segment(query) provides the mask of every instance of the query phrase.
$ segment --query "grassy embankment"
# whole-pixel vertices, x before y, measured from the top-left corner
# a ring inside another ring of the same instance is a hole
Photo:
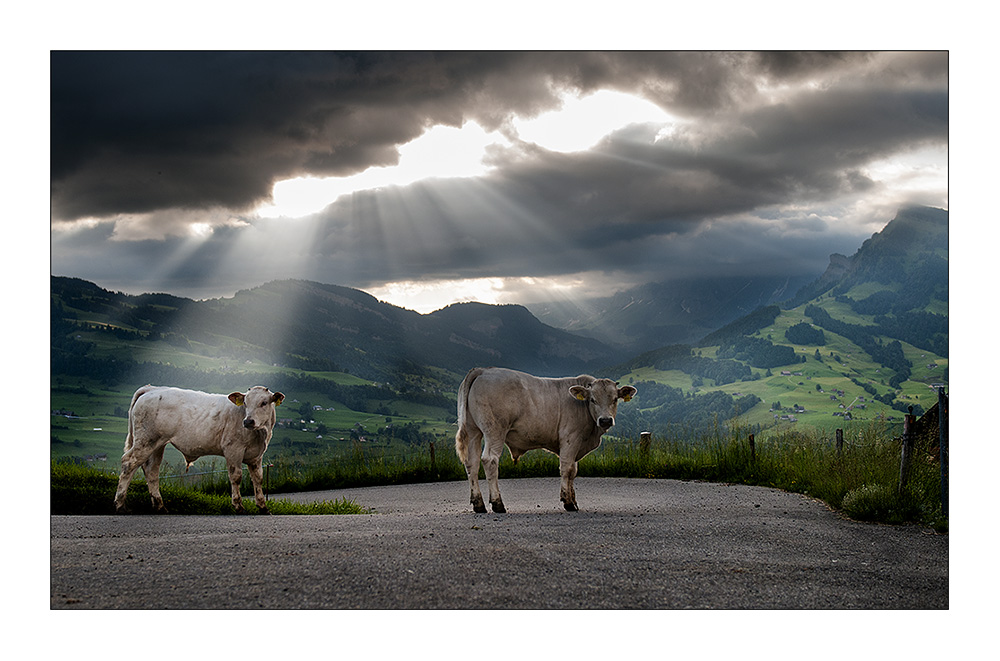
[[[929,452],[930,441],[919,440],[907,489],[898,492],[900,441],[889,437],[886,426],[873,421],[846,428],[843,453],[837,454],[832,439],[801,433],[785,433],[758,438],[751,453],[748,428],[735,424],[696,438],[655,439],[646,451],[634,440],[607,439],[600,449],[580,461],[580,477],[622,477],[699,480],[757,485],[803,494],[823,501],[853,519],[889,523],[921,523],[946,532],[948,523],[940,508],[940,471]],[[465,479],[464,471],[450,446],[438,447],[432,462],[428,448],[414,449],[410,455],[387,454],[384,449],[356,446],[352,453],[304,467],[300,462],[274,460],[268,474],[269,494],[288,492]],[[115,477],[97,470],[53,464],[53,513],[79,512],[83,501],[86,513],[109,512]],[[226,475],[209,476],[191,487],[163,486],[164,499],[173,512],[230,512]],[[559,475],[557,457],[534,450],[514,465],[506,453],[500,467],[501,479]],[[141,480],[133,481],[128,504],[136,511],[149,510],[149,500]],[[336,513],[324,511],[290,512],[273,500],[273,513]],[[59,493],[67,479],[73,483],[73,493]],[[246,476],[243,493],[251,493]],[[245,501],[252,512],[252,501]]]

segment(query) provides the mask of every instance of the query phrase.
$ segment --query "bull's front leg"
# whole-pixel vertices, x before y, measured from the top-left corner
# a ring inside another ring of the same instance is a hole
[[[560,499],[567,511],[578,511],[573,483],[578,471],[578,462],[572,457],[560,455],[560,474],[561,480]]]
[[[255,496],[255,502],[261,513],[265,514],[269,514],[265,497],[262,486],[263,475],[262,458],[246,462],[250,474]]]
[[[240,485],[242,477],[242,469],[239,461],[226,457],[227,463],[228,473],[231,485],[232,503],[234,510],[238,513],[245,513],[245,509],[243,505],[240,490]]]

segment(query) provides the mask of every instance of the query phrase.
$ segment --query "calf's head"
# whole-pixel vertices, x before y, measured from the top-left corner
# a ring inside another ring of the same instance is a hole
[[[274,407],[281,404],[284,398],[283,394],[279,392],[272,393],[265,386],[255,386],[245,393],[234,392],[227,397],[234,405],[246,407],[245,416],[243,422],[243,426],[248,429],[263,429],[273,422],[275,418]]]
[[[611,428],[614,424],[619,399],[628,401],[637,393],[637,389],[631,386],[620,387],[614,382],[609,379],[597,379],[587,386],[577,385],[571,387],[570,392],[576,399],[588,403],[591,415],[598,426],[605,431]]]

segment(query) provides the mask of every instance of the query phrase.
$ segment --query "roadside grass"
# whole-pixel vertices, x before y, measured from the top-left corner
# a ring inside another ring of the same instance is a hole
[[[920,523],[946,533],[949,523],[940,506],[940,469],[927,448],[918,443],[906,490],[898,491],[901,440],[892,438],[889,426],[876,420],[848,429],[842,453],[837,452],[832,440],[819,434],[785,430],[758,436],[751,451],[749,425],[738,423],[718,426],[706,433],[654,439],[647,449],[632,439],[606,438],[600,449],[581,460],[578,475],[586,477],[619,477],[694,480],[764,486],[817,498],[852,519],[895,524]],[[414,448],[409,456],[391,455],[377,448],[356,448],[354,452],[314,463],[276,459],[268,466],[267,491],[271,498],[281,493],[442,481],[466,480],[465,471],[451,447],[441,443],[433,458],[427,448]],[[52,513],[111,514],[116,475],[76,465],[53,462]],[[160,482],[167,507],[174,513],[231,513],[228,478],[221,472],[186,487]],[[559,476],[558,458],[544,451],[531,451],[514,464],[505,451],[499,473],[502,479]],[[274,514],[353,513],[361,509],[352,503],[337,501],[312,507],[271,499],[268,506]],[[134,512],[151,511],[144,482],[136,478],[130,488],[127,503]],[[244,474],[243,494],[251,492],[248,477]],[[256,510],[251,499],[243,501],[249,512]]]
[[[117,474],[98,470],[87,466],[61,461],[51,461],[51,515],[91,515],[114,514],[113,498],[117,485]],[[234,514],[228,490],[225,495],[213,494],[182,486],[161,483],[161,492],[170,514],[226,515]],[[341,499],[311,503],[296,503],[279,499],[269,499],[268,508],[271,514],[364,514],[366,510],[352,501]],[[135,514],[153,514],[151,501],[144,481],[133,479],[126,496],[126,505]],[[244,498],[244,506],[249,514],[257,514],[259,510],[253,500]]]
[[[701,480],[763,486],[801,494],[820,500],[852,519],[893,524],[918,523],[930,526],[939,532],[947,532],[949,522],[940,505],[940,469],[927,447],[917,446],[906,488],[899,491],[901,441],[889,437],[885,423],[873,422],[855,429],[839,455],[832,441],[816,434],[787,431],[756,439],[751,451],[749,427],[734,425],[706,434],[697,444],[678,439],[655,440],[647,452],[634,442],[613,444],[579,462],[579,476],[615,476]]]

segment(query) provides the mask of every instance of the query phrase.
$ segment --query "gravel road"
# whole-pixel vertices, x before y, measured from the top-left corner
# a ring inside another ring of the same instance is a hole
[[[375,514],[332,516],[51,516],[51,609],[945,609],[949,607],[949,539],[921,527],[866,524],[845,520],[816,500],[767,488],[667,480],[577,478],[578,513],[565,512],[558,501],[559,478],[500,480],[508,514],[473,514],[464,481],[272,496],[296,500],[352,499]]]

